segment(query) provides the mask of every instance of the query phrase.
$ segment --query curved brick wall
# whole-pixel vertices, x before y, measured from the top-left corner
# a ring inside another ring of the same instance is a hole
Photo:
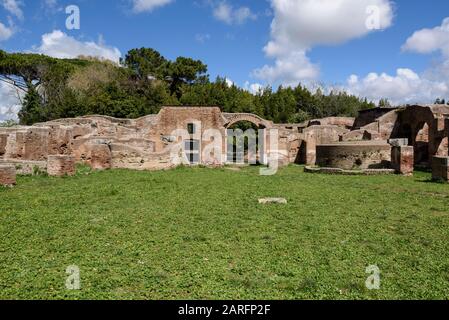
[[[321,145],[317,145],[317,166],[336,168],[347,170],[358,169],[370,169],[389,168],[391,165],[391,147],[389,144],[381,142],[367,142],[365,143],[344,143]]]

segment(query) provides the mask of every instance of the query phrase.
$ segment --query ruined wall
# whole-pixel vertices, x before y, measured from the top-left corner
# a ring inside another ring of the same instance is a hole
[[[300,146],[300,153],[299,157],[301,162],[310,165],[315,165],[316,161],[316,151],[317,145],[323,144],[327,144],[337,142],[341,139],[339,138],[350,130],[339,127],[335,126],[312,126],[303,130],[302,137],[301,135],[302,142]]]
[[[338,168],[346,170],[361,169],[376,169],[389,168],[391,160],[391,146],[385,142],[367,142],[363,143],[344,143],[332,144],[318,145],[316,151],[316,163],[318,166],[325,167]]]
[[[391,112],[392,111],[396,110],[396,108],[372,108],[374,109],[364,110],[360,111],[358,116],[355,120],[352,130],[357,130],[366,126],[374,122],[378,119],[382,117],[386,114]]]
[[[7,140],[9,135],[7,134],[0,134],[0,158],[3,157],[6,151]]]
[[[326,117],[328,118],[317,119],[309,121],[308,127],[309,126],[335,126],[340,127],[346,129],[350,129],[354,126],[355,118],[351,117]]]

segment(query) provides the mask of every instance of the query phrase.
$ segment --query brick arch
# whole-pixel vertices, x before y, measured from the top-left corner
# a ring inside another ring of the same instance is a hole
[[[409,145],[414,147],[415,153],[415,164],[426,163],[430,163],[431,157],[438,152],[437,137],[437,120],[431,106],[410,106],[400,112],[399,118],[400,126],[400,130],[403,136],[409,138]]]
[[[240,122],[244,121],[252,123],[259,127],[263,127],[267,129],[272,127],[273,123],[270,121],[264,119],[256,115],[247,113],[234,113],[236,114],[226,113],[228,114],[223,114],[223,116],[225,120],[225,127],[228,128],[237,123]]]

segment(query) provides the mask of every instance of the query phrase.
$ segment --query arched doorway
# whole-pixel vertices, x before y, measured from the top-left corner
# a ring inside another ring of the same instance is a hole
[[[252,122],[243,120],[241,121],[235,122],[226,128],[226,162],[229,164],[233,164],[242,165],[247,164],[254,165],[267,163],[266,156],[266,127],[260,124],[258,125]]]
[[[225,121],[225,150],[227,163],[231,164],[236,163],[245,163],[245,158],[249,162],[264,164],[264,165],[268,164],[268,151],[270,148],[270,142],[268,138],[268,135],[273,127],[273,123],[253,114],[243,113],[224,113],[223,117]],[[236,149],[236,139],[244,139],[244,148],[243,152]],[[253,144],[248,143],[246,140],[250,140],[252,138]],[[234,137],[236,133],[236,129],[241,131],[237,131],[237,137]],[[256,136],[256,141],[254,144],[254,136]]]
[[[415,153],[415,164],[422,165],[429,165],[429,159],[430,155],[429,150],[429,144],[430,140],[429,137],[430,131],[430,127],[428,123],[424,122],[421,122],[416,126],[413,137],[413,142]]]

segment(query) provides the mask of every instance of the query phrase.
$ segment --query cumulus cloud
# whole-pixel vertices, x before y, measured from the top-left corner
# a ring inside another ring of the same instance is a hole
[[[8,120],[17,120],[17,113],[21,110],[21,105],[16,92],[11,85],[9,85],[3,82],[0,82],[0,122]]]
[[[216,4],[213,10],[213,14],[216,19],[231,25],[234,24],[242,24],[249,20],[257,20],[257,15],[252,12],[250,8],[242,6],[243,7],[235,8],[232,5],[225,1]]]
[[[271,66],[267,65],[253,72],[254,76],[271,84],[281,83],[279,84],[291,85],[301,81],[317,79],[319,75],[319,67],[311,62],[307,54],[309,50],[318,45],[337,45],[366,35],[378,29],[385,29],[391,26],[394,16],[392,3],[388,0],[271,0],[274,16],[271,27],[271,39],[264,49],[267,56],[275,59],[275,64]],[[367,24],[373,17],[377,20],[376,29]]]
[[[246,81],[244,87],[244,89],[254,94],[256,94],[263,91],[264,90],[264,86],[262,84],[258,83],[251,83],[248,81]]]
[[[58,58],[75,58],[79,56],[89,56],[96,57],[112,61],[118,63],[121,56],[119,49],[108,46],[100,39],[98,43],[94,42],[82,42],[70,36],[59,30],[54,30],[53,32],[42,35],[42,41],[39,47],[33,49],[35,51],[50,56]]]
[[[23,12],[21,8],[22,4],[22,2],[17,0],[0,0],[2,1],[2,5],[6,11],[7,11],[11,14],[20,19],[23,19],[24,17]]]
[[[443,21],[441,26],[436,27],[432,29],[423,29],[415,32],[412,36],[407,39],[406,43],[402,47],[404,51],[416,52],[417,53],[426,54],[431,53],[437,51],[441,51],[445,57],[449,58],[449,18],[443,19]]]
[[[135,13],[150,12],[156,9],[157,8],[167,5],[173,2],[173,0],[133,0],[133,10]]]
[[[346,90],[353,94],[365,97],[373,101],[377,101],[381,98],[388,98],[394,104],[399,104],[430,103],[434,101],[436,97],[444,97],[448,95],[449,91],[449,87],[447,83],[442,81],[433,81],[420,76],[412,70],[403,68],[405,69],[397,69],[396,75],[389,75],[385,73],[380,74],[372,73],[361,79],[356,75],[351,75],[348,80]]]
[[[4,41],[9,39],[13,34],[14,33],[12,28],[10,27],[5,26],[4,24],[0,22],[0,41]]]
[[[234,82],[230,79],[226,77],[225,80],[226,85],[229,87],[230,87],[234,86]]]
[[[365,96],[375,101],[381,98],[388,98],[394,103],[398,104],[411,103],[433,103],[436,98],[445,98],[449,97],[449,18],[445,18],[441,25],[431,29],[427,28],[416,31],[408,38],[402,47],[403,52],[411,52],[421,54],[428,54],[438,52],[441,54],[440,59],[421,74],[419,75],[411,69],[398,69],[395,75],[371,73],[360,80],[358,76],[354,75],[350,76],[347,83],[347,89],[352,92],[361,96]]]

